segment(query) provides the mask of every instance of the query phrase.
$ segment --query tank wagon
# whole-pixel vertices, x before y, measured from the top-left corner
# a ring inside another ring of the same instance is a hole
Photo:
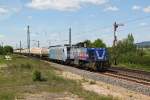
[[[49,53],[49,49],[47,48],[31,48],[30,50],[30,55],[33,56],[46,57],[47,57]],[[14,53],[20,54],[27,55],[29,54],[29,49],[23,49],[19,50],[21,49],[18,49],[14,50]]]
[[[30,53],[31,55],[36,56],[44,57],[48,56],[49,49],[47,48],[31,48]]]
[[[21,49],[14,49],[14,53],[18,53],[17,54],[21,53],[20,50]]]
[[[29,53],[29,49],[26,48],[26,49],[21,50],[21,54],[27,55]]]

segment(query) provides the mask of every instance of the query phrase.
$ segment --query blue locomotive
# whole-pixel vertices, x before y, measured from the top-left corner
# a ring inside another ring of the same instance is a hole
[[[66,64],[71,64],[84,68],[92,69],[93,70],[100,71],[109,67],[110,66],[109,62],[108,53],[106,48],[93,48],[77,47],[61,46],[53,46],[49,48],[49,59],[54,61],[59,62]]]

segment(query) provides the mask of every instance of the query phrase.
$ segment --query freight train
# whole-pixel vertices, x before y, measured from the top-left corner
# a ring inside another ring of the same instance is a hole
[[[91,69],[97,71],[101,71],[110,67],[108,52],[106,48],[89,48],[81,47],[71,46],[73,47],[67,46],[63,46],[57,45],[59,46],[52,46],[48,48],[32,48],[30,49],[14,50],[14,52],[19,54],[28,55],[30,53],[31,56],[43,57],[47,57],[50,61],[57,62],[64,64],[71,65],[75,65],[75,66],[87,69]]]

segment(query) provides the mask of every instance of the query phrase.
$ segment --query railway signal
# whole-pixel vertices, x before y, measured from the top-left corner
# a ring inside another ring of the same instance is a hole
[[[40,41],[38,40],[31,40],[37,42],[37,46],[39,49],[40,45]]]
[[[113,26],[114,28],[114,39],[113,43],[114,53],[114,64],[117,65],[117,58],[116,49],[117,41],[117,37],[116,33],[119,26],[124,26],[124,24],[118,24],[115,22]]]
[[[116,46],[117,42],[117,37],[116,33],[119,26],[124,26],[124,24],[117,24],[115,21],[114,26],[114,37],[113,46]]]
[[[22,45],[21,40],[20,43],[20,52],[21,54]]]

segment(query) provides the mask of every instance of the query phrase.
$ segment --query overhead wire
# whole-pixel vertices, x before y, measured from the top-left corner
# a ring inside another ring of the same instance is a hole
[[[135,22],[147,19],[150,19],[150,16],[146,16],[142,17],[139,17],[134,19],[130,19],[123,21],[120,22],[124,24],[126,25],[126,24]],[[114,26],[112,25],[109,25],[102,27],[98,29],[94,29],[86,31],[83,31],[82,33],[89,33],[95,31],[102,30],[109,28],[112,28]],[[101,31],[101,32],[102,32],[103,31]],[[82,34],[82,35],[83,35],[84,34]],[[78,36],[79,38],[79,35]],[[80,33],[81,33],[81,32],[80,32]]]

